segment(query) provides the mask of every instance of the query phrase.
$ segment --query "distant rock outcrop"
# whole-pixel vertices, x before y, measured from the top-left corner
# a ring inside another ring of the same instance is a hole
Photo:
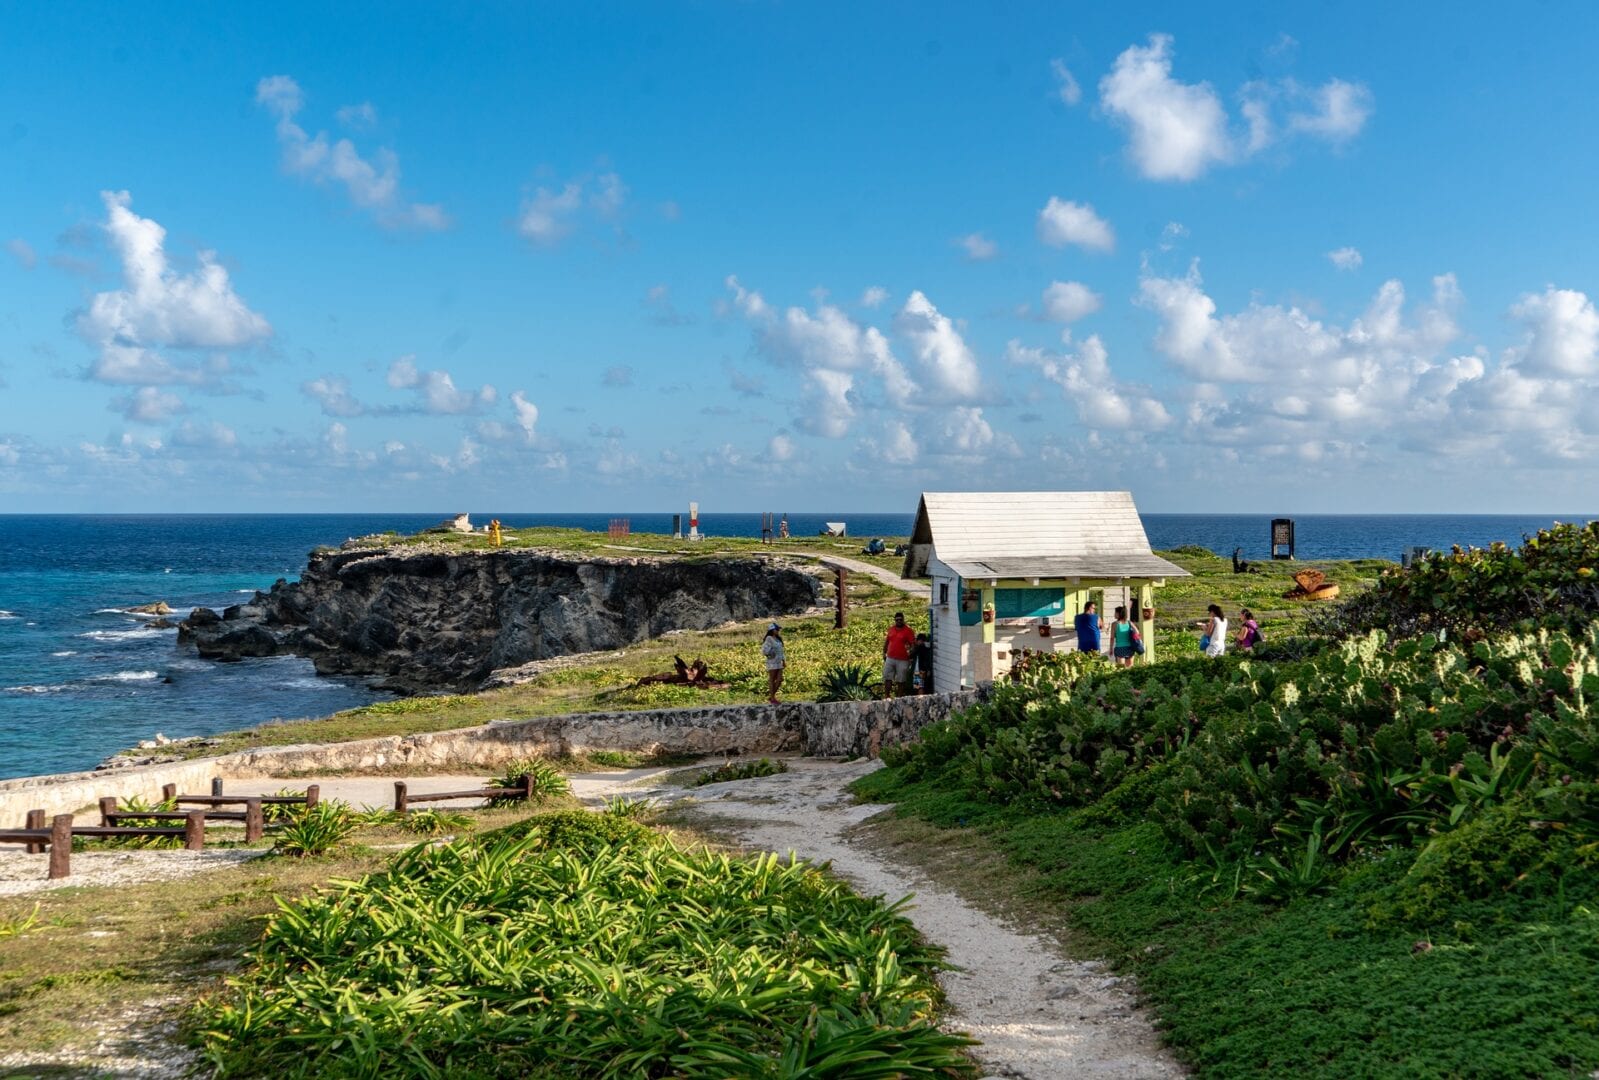
[[[297,584],[279,580],[269,591],[219,613],[200,607],[179,625],[179,641],[194,644],[202,657],[225,660],[284,654],[308,656],[321,674],[377,676],[384,687],[406,693],[477,688],[496,670],[574,653],[613,650],[674,630],[704,630],[725,623],[799,612],[817,603],[821,584],[812,574],[763,559],[592,558],[551,551],[469,551],[400,547],[317,551]]]

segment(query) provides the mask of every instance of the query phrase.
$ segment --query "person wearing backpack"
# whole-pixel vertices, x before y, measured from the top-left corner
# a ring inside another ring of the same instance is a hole
[[[1114,611],[1115,619],[1112,625],[1112,649],[1115,665],[1122,667],[1132,667],[1137,656],[1143,654],[1144,648],[1138,629],[1128,616],[1128,609],[1124,606],[1117,606]]]
[[[1236,641],[1238,648],[1244,650],[1251,650],[1263,640],[1256,618],[1249,609],[1243,608],[1240,614],[1241,628]]]

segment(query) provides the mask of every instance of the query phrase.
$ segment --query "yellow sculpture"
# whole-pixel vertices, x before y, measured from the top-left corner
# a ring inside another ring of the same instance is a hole
[[[489,524],[488,530],[489,536],[492,546],[496,547],[500,547],[502,543],[502,529],[500,521],[493,518]]]

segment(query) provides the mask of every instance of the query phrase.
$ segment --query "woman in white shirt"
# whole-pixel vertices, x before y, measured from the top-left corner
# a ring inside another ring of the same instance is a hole
[[[771,622],[761,646],[761,651],[765,661],[769,682],[769,702],[774,704],[778,702],[778,692],[782,685],[786,663],[785,648],[781,637],[779,623]]]
[[[1207,657],[1220,657],[1224,655],[1227,639],[1228,622],[1219,606],[1213,603],[1208,609],[1210,617],[1206,625],[1205,631],[1208,641],[1204,651]]]

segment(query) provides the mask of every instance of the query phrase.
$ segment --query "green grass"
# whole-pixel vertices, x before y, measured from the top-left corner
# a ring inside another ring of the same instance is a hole
[[[1282,595],[1294,587],[1292,575],[1307,569],[1320,569],[1330,581],[1339,585],[1344,598],[1369,590],[1381,572],[1395,564],[1385,560],[1263,561],[1254,564],[1261,573],[1237,575],[1232,572],[1230,558],[1194,553],[1191,548],[1180,552],[1161,552],[1161,556],[1189,571],[1192,577],[1168,579],[1168,583],[1155,591],[1156,626],[1161,646],[1169,650],[1168,655],[1197,654],[1198,624],[1206,618],[1208,605],[1215,602],[1225,610],[1236,635],[1238,610],[1247,607],[1254,612],[1267,641],[1299,632],[1319,604],[1285,600]]]
[[[677,540],[666,534],[636,533],[612,540],[607,534],[573,528],[539,527],[502,530],[503,549],[533,549],[612,556],[646,552],[692,559],[729,555],[767,555],[776,554],[816,557],[843,556],[898,571],[904,560],[891,554],[895,546],[906,542],[904,537],[881,536],[889,553],[873,556],[862,551],[870,537],[833,538],[796,536],[764,545],[759,538],[707,536],[697,542]],[[456,550],[493,550],[487,536],[481,533],[425,532],[407,536],[392,534],[361,540],[371,548],[441,547]]]
[[[501,719],[524,719],[578,712],[621,711],[752,703],[767,700],[767,681],[759,644],[765,629],[764,619],[732,627],[678,634],[632,646],[613,658],[610,654],[550,672],[526,684],[463,695],[423,696],[380,702],[317,719],[267,723],[254,728],[217,735],[206,747],[174,747],[173,751],[191,756],[213,756],[270,746],[314,742],[333,742],[470,727]],[[901,594],[880,583],[860,581],[861,591],[851,593],[850,625],[843,631],[834,630],[831,615],[784,619],[788,664],[783,694],[787,698],[813,698],[819,693],[823,671],[846,662],[871,662],[880,657],[882,636],[895,610],[916,608]],[[641,677],[671,670],[673,655],[706,660],[714,677],[732,684],[725,690],[704,690],[664,684],[634,686]]]
[[[1599,1062],[1599,904],[1592,895],[1533,899],[1524,904],[1482,903],[1440,926],[1382,919],[1415,853],[1394,852],[1351,873],[1329,894],[1300,899],[1280,907],[1214,896],[1199,865],[1169,845],[1151,821],[1105,827],[1084,813],[1046,812],[972,800],[936,780],[907,783],[900,770],[886,769],[857,782],[862,798],[898,802],[897,812],[958,834],[974,833],[1015,868],[984,882],[989,891],[1020,888],[1032,916],[1064,927],[1075,948],[1103,955],[1123,971],[1136,974],[1167,1038],[1201,1076],[1215,1078],[1586,1076]]]

